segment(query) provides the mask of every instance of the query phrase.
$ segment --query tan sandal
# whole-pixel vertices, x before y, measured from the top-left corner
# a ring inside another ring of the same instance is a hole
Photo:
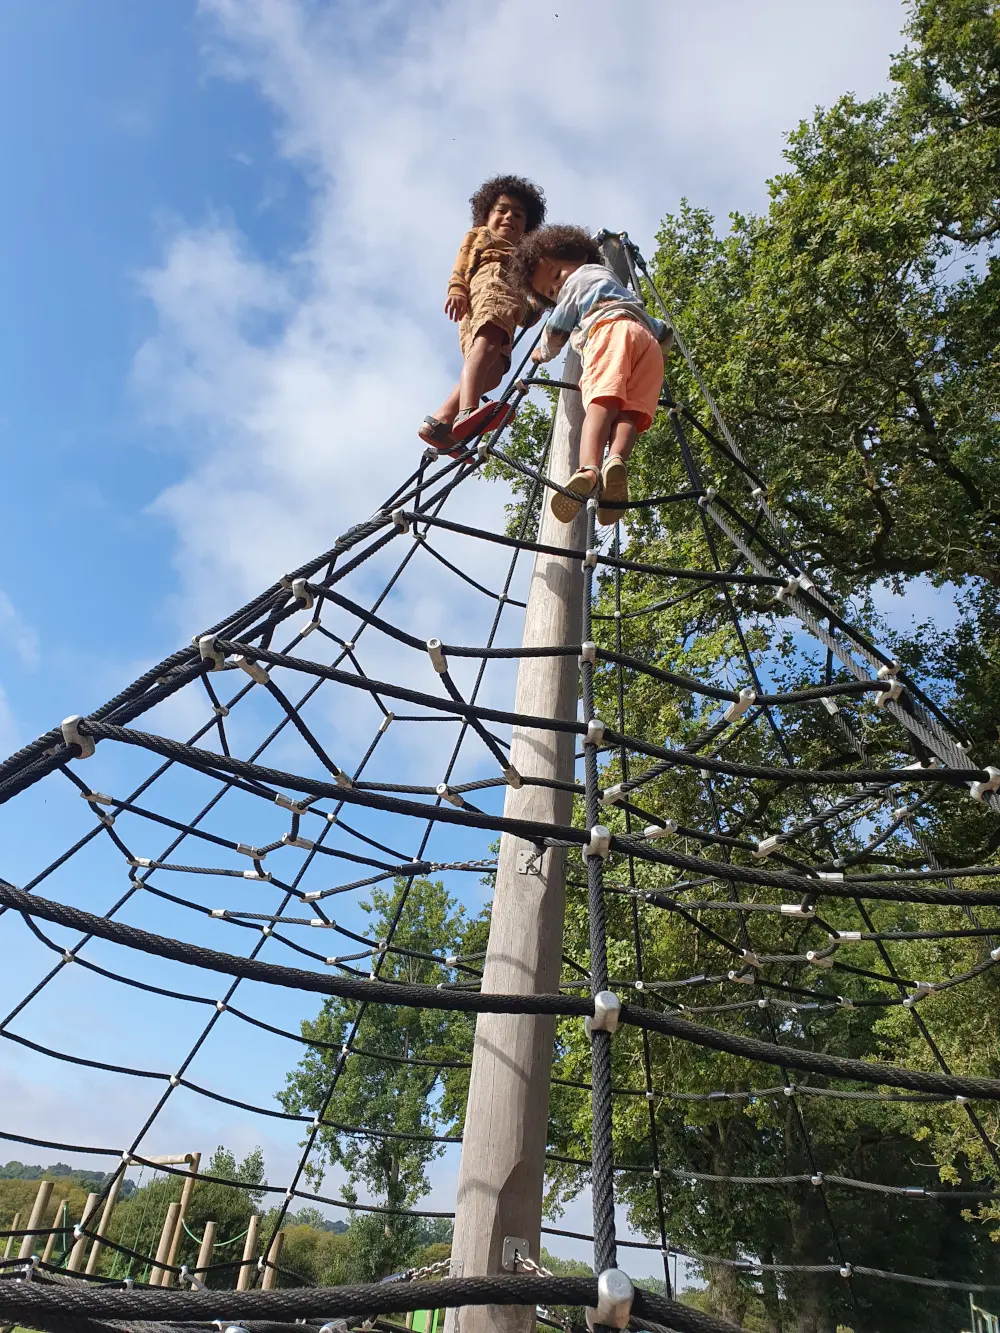
[[[568,523],[574,519],[587,499],[597,489],[600,479],[600,474],[596,468],[580,467],[566,483],[565,490],[571,494],[565,494],[560,491],[553,491],[549,506],[553,515],[560,522]]]
[[[605,527],[616,523],[623,517],[625,510],[624,505],[629,501],[628,474],[625,462],[619,456],[612,456],[605,462],[601,477],[601,503],[597,511],[598,522]]]

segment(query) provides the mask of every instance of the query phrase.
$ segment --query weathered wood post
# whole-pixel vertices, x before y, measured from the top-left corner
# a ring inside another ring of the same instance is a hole
[[[254,1269],[254,1256],[257,1242],[260,1219],[259,1215],[254,1214],[250,1218],[243,1251],[242,1261],[239,1270],[236,1290],[246,1290],[250,1288]]]
[[[42,1256],[42,1263],[50,1263],[56,1240],[58,1236],[65,1234],[66,1211],[68,1200],[64,1198],[57,1202],[53,1220],[53,1228],[47,1236]]]
[[[110,1189],[96,1230],[97,1238],[93,1242],[87,1264],[86,1271],[90,1275],[96,1271],[98,1260],[102,1247],[101,1237],[106,1235],[113,1211],[117,1202],[126,1167],[123,1162],[116,1175]]]
[[[67,1264],[67,1270],[72,1272],[80,1270],[89,1238],[85,1235],[81,1235],[76,1239]],[[80,1220],[81,1225],[90,1218],[96,1208],[99,1197],[99,1193],[93,1192],[88,1195]]]
[[[217,1223],[212,1220],[206,1222],[202,1239],[200,1244],[196,1267],[196,1271],[200,1274],[211,1265],[213,1255]]]
[[[273,1237],[265,1259],[261,1288],[267,1290],[273,1289],[276,1285],[278,1276],[277,1267],[279,1262],[283,1244],[284,1232],[279,1230]]]
[[[183,1184],[176,1224],[167,1256],[167,1263],[171,1266],[175,1264],[183,1234],[184,1224],[194,1187],[196,1183],[201,1157],[201,1153],[190,1153],[179,1159],[189,1164],[189,1172]],[[160,1281],[161,1286],[172,1286],[174,1276],[168,1267]]]
[[[10,1257],[14,1242],[14,1235],[8,1236],[4,1250],[4,1258],[6,1259]],[[17,1232],[19,1228],[21,1215],[20,1212],[15,1212],[11,1224],[10,1232]]]
[[[149,1285],[154,1286],[162,1285],[165,1272],[163,1266],[166,1262],[176,1225],[180,1207],[180,1202],[175,1200],[169,1203],[164,1220],[155,1258],[155,1263],[151,1271],[149,1279]]]
[[[43,1179],[39,1184],[27,1224],[27,1231],[32,1232],[41,1228],[44,1217],[53,1187],[53,1181]],[[33,1254],[37,1238],[33,1235],[28,1234],[23,1237],[20,1245],[18,1259],[27,1259]]]
[[[477,1021],[457,1199],[451,1275],[464,1277],[501,1273],[505,1240],[517,1238],[533,1260],[539,1253],[550,1078],[555,1024],[553,1016],[481,1015]],[[560,978],[565,896],[566,849],[548,849],[538,857],[534,845],[504,833],[501,841],[482,991],[528,994],[557,992]],[[525,647],[580,644],[582,577],[580,557],[537,553],[529,589],[522,641]],[[515,708],[518,713],[572,721],[577,717],[579,670],[576,655],[520,659]],[[509,761],[519,773],[573,782],[575,735],[514,727]],[[557,403],[548,474],[562,484],[577,469],[583,412],[579,392],[563,390]],[[534,1308],[481,1306],[447,1311],[446,1333],[533,1333]],[[571,821],[572,793],[542,786],[507,788],[505,816],[564,825]],[[550,514],[546,489],[538,532],[538,543],[578,551],[585,545],[585,511],[571,524],[560,523]],[[566,355],[565,381],[579,379],[580,360],[572,349]]]

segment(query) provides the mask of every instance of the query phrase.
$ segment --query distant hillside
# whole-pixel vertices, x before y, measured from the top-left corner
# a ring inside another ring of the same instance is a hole
[[[54,1163],[46,1166],[25,1164],[16,1160],[12,1160],[0,1167],[0,1180],[39,1180],[45,1177],[66,1177],[90,1191],[99,1192],[110,1177],[110,1173],[106,1173],[80,1168],[61,1162]],[[126,1200],[135,1190],[135,1183],[129,1180],[123,1180],[119,1196]]]

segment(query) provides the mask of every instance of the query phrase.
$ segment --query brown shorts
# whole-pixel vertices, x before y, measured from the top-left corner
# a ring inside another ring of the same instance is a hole
[[[463,358],[467,358],[477,335],[488,323],[501,328],[506,335],[503,353],[508,368],[510,363],[510,350],[515,330],[526,314],[526,304],[509,285],[499,263],[489,263],[481,266],[472,277],[470,284],[470,311],[459,324],[459,337]]]

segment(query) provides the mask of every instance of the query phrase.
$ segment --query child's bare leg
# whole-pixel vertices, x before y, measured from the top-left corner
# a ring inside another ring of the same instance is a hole
[[[598,522],[603,525],[612,525],[623,517],[629,496],[627,461],[637,439],[639,419],[635,413],[628,411],[620,411],[612,427],[608,456],[602,471],[602,490],[597,515]]]
[[[593,468],[599,471],[603,462],[604,452],[615,430],[620,412],[620,399],[594,399],[587,408],[581,433],[580,448],[580,466]]]
[[[460,389],[457,384],[434,415],[440,421],[448,426],[452,425],[459,410]]]
[[[635,445],[638,436],[637,417],[634,412],[620,412],[612,430],[610,440],[609,457],[620,457],[623,462],[627,462]]]
[[[503,374],[503,349],[507,341],[507,333],[497,325],[487,324],[477,333],[464,364],[458,387],[459,401],[458,410],[469,411],[477,406],[483,394],[494,388],[499,384]]]
[[[480,393],[470,405],[475,406],[482,395],[496,388],[503,379],[505,360],[503,353],[503,342],[496,350],[492,363],[487,362],[486,367],[480,371],[481,381]],[[461,398],[462,381],[451,391],[434,415],[436,419],[449,426],[453,424],[462,404]],[[477,338],[472,350],[476,351]]]

